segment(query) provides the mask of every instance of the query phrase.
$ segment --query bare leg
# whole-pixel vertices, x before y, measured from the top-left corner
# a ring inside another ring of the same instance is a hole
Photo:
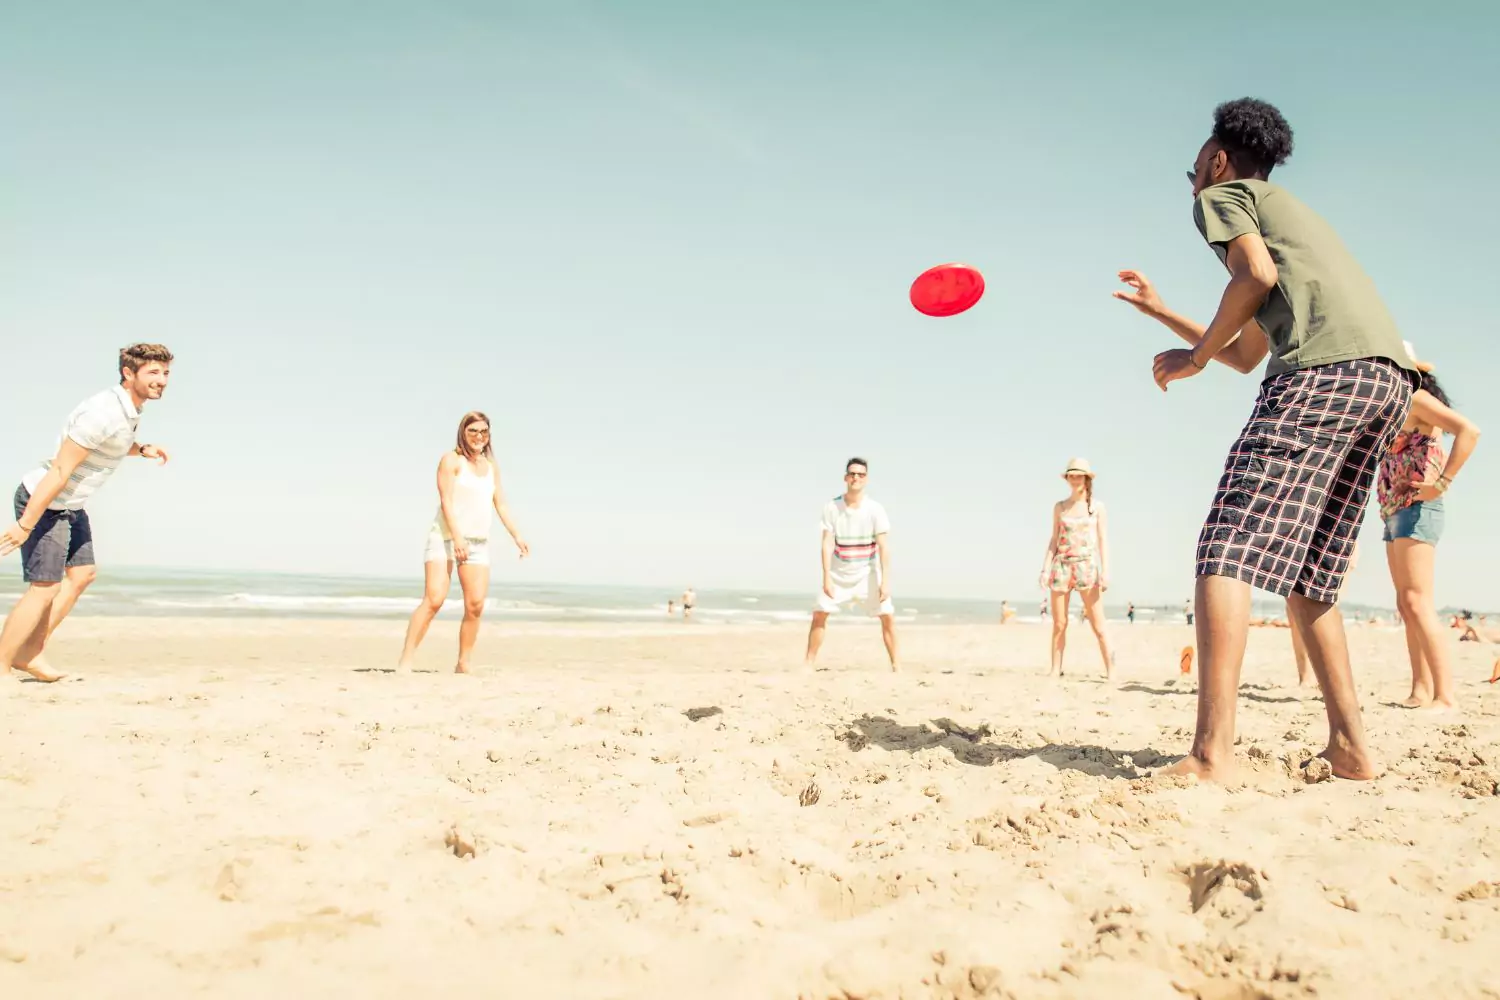
[[[1336,776],[1355,780],[1369,780],[1379,775],[1381,769],[1367,745],[1351,669],[1342,617],[1336,605],[1314,601],[1302,595],[1293,594],[1287,605],[1302,630],[1312,664],[1322,691],[1330,727],[1329,745],[1321,755],[1328,759]]]
[[[0,632],[0,666],[7,677],[14,669],[26,673],[40,681],[51,682],[61,679],[61,675],[54,674],[30,663],[38,655],[45,644],[50,618],[51,605],[56,598],[60,587],[60,583],[33,583],[26,590],[8,615]]]
[[[1090,590],[1081,592],[1085,618],[1091,627],[1096,637],[1104,664],[1106,680],[1113,678],[1114,662],[1114,654],[1110,647],[1106,630],[1106,622],[1102,607],[1102,590],[1096,587]]]
[[[416,651],[426,634],[434,618],[443,605],[450,585],[453,562],[430,561],[425,564],[425,580],[423,597],[410,618],[403,648],[397,667],[401,671],[411,670]]]
[[[1412,693],[1406,704],[1412,707],[1428,704],[1448,708],[1456,707],[1453,678],[1444,634],[1436,615],[1434,594],[1435,546],[1410,538],[1400,538],[1387,545],[1388,558],[1397,592],[1397,602],[1403,619],[1413,671]]]
[[[893,615],[882,615],[880,618],[883,641],[888,655],[893,672],[899,672],[899,644]]]
[[[1317,683],[1311,668],[1305,643],[1302,636],[1300,628],[1292,615],[1288,603],[1287,610],[1289,629],[1298,676],[1298,684],[1302,687],[1310,687]]]
[[[1051,654],[1049,676],[1062,677],[1071,590],[1066,591],[1049,591],[1052,623]]]
[[[470,657],[478,635],[481,617],[485,606],[490,577],[489,565],[476,565],[465,563],[458,566],[458,575],[464,602],[464,614],[460,629],[458,659],[455,672],[465,674],[470,672]]]
[[[1249,584],[1224,576],[1204,576],[1197,579],[1195,590],[1195,618],[1200,670],[1196,730],[1191,754],[1165,772],[1171,774],[1195,774],[1203,780],[1226,781],[1234,774],[1233,750],[1239,680],[1248,636],[1251,590]]]
[[[50,609],[43,647],[76,604],[82,594],[94,580],[97,574],[96,567],[91,565],[68,568]],[[43,675],[51,674],[50,666],[42,655],[41,647],[27,656],[25,648],[13,665],[36,675],[38,671]]]
[[[809,667],[814,664],[823,643],[829,616],[827,612],[814,611],[809,632],[805,662]]]

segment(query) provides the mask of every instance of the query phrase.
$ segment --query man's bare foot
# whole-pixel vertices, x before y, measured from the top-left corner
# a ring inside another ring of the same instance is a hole
[[[465,663],[458,663],[455,668],[455,674],[470,674],[471,672],[469,665]]]
[[[891,669],[893,673],[900,673],[900,665],[896,662],[891,662]]]
[[[1457,713],[1459,709],[1456,700],[1450,699],[1434,699],[1429,703],[1419,707],[1421,714],[1446,715]]]
[[[55,673],[47,669],[45,665],[39,664],[38,660],[34,660],[26,665],[13,665],[13,670],[26,675],[38,682],[45,683],[54,683],[65,678],[67,674]]]
[[[1348,780],[1372,780],[1381,776],[1386,769],[1367,749],[1354,747],[1341,737],[1331,737],[1328,748],[1316,755],[1329,761],[1334,776]]]
[[[1222,784],[1232,781],[1236,775],[1236,768],[1232,759],[1214,764],[1196,756],[1189,754],[1174,764],[1155,772],[1154,776],[1193,776],[1202,782],[1210,782]]]

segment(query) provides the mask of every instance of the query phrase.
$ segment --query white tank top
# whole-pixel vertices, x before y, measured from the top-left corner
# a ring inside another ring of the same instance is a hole
[[[487,540],[491,523],[491,512],[495,486],[492,472],[488,470],[485,474],[475,473],[467,460],[461,460],[459,471],[455,479],[451,500],[455,522],[466,539]],[[436,523],[441,536],[445,541],[451,537],[440,504],[436,516]]]

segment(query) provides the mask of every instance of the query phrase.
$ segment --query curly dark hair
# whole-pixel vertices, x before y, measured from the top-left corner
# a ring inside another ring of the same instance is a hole
[[[1426,391],[1444,405],[1451,407],[1453,404],[1434,374],[1430,372],[1423,372],[1421,376],[1421,389]]]
[[[1223,147],[1236,171],[1242,176],[1267,178],[1273,168],[1285,162],[1293,152],[1293,131],[1278,109],[1266,102],[1251,98],[1242,98],[1220,104],[1215,110],[1212,138]]]

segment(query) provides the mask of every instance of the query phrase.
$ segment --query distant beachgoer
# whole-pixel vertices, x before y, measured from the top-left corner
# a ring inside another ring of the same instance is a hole
[[[669,600],[667,603],[667,613],[669,617],[675,615],[676,604],[674,600]]]
[[[1103,504],[1093,499],[1094,474],[1087,460],[1075,457],[1067,464],[1063,476],[1070,488],[1070,497],[1055,504],[1052,513],[1052,527],[1039,584],[1050,593],[1053,621],[1049,675],[1062,676],[1071,593],[1077,590],[1083,602],[1082,616],[1091,626],[1098,642],[1107,677],[1113,676],[1114,656],[1109,646],[1101,598],[1108,585],[1107,515]]]
[[[1133,602],[1128,604],[1126,615],[1129,623],[1133,625],[1135,620],[1136,612]]]
[[[1009,623],[1016,616],[1016,612],[1008,603],[1008,601],[1002,600],[1001,609],[1001,624]]]
[[[29,586],[9,612],[0,635],[0,674],[9,677],[14,669],[46,683],[61,679],[44,662],[42,653],[47,641],[97,575],[92,528],[85,504],[127,457],[139,456],[165,465],[169,456],[161,446],[137,443],[136,436],[144,404],[161,398],[169,381],[172,353],[161,344],[134,344],[119,351],[117,384],[84,400],[71,413],[59,439],[55,454],[24,476],[14,495],[15,523],[0,534],[0,557],[20,549],[23,580]]]
[[[694,589],[690,586],[684,592],[682,598],[683,616],[685,620],[691,618],[696,602],[696,595]]]
[[[824,505],[821,538],[822,586],[813,609],[805,662],[813,666],[823,642],[828,618],[846,605],[862,605],[867,612],[878,616],[892,671],[899,671],[899,653],[889,575],[889,518],[883,506],[865,495],[868,482],[868,462],[858,457],[846,462],[845,493]]]
[[[505,500],[491,442],[491,423],[484,413],[472,410],[460,420],[455,448],[441,456],[437,471],[438,509],[428,534],[424,556],[425,586],[422,599],[411,616],[397,670],[410,670],[418,647],[446,599],[456,565],[464,603],[455,673],[470,673],[470,657],[476,641],[490,583],[489,539],[492,511],[497,514],[523,559],[529,554],[529,547],[518,533]]]
[[[1389,567],[1405,631],[1413,681],[1405,707],[1456,707],[1449,653],[1436,611],[1434,592],[1435,549],[1444,528],[1444,495],[1471,454],[1479,438],[1479,428],[1453,409],[1430,364],[1418,360],[1409,342],[1404,345],[1421,377],[1421,387],[1413,396],[1411,411],[1381,463],[1377,479],[1377,497],[1382,517]],[[1444,431],[1454,436],[1453,453],[1446,455],[1441,438]]]

